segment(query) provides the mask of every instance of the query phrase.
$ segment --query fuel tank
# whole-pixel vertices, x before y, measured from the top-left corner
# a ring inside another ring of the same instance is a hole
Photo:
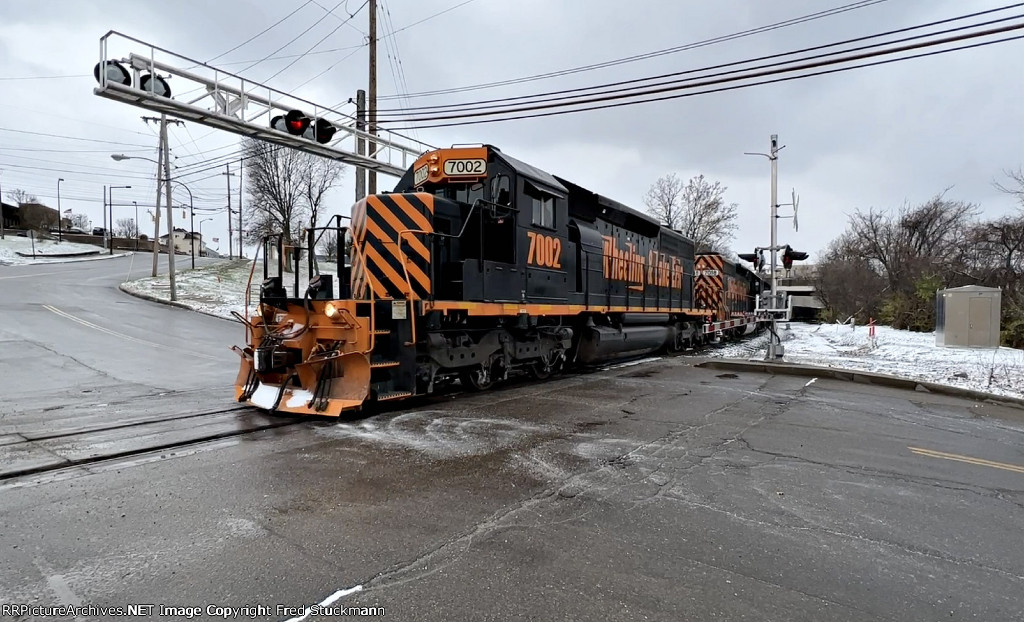
[[[675,328],[670,326],[625,326],[618,328],[603,326],[587,326],[582,330],[577,359],[580,363],[589,364],[644,354],[658,350],[670,342],[674,337]]]

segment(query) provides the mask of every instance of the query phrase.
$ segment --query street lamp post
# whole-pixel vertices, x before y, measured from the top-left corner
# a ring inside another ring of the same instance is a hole
[[[203,223],[208,221],[215,220],[212,218],[206,218],[199,221],[199,233],[200,237],[201,245],[203,244],[202,227]]]
[[[61,209],[60,190],[60,185],[64,180],[63,178],[59,178],[57,182],[58,218],[58,243],[62,242],[62,232],[61,221],[62,213]]]
[[[156,177],[157,181],[155,211],[153,216],[154,224],[154,233],[152,241],[152,267],[151,276],[155,278],[158,272],[158,261],[160,249],[159,241],[160,211],[160,193],[163,180],[160,169],[161,165],[161,161],[139,156],[128,156],[121,154],[111,154],[111,158],[116,161],[120,161],[132,159],[139,159],[149,161],[158,165]],[[173,280],[173,274],[170,278]]]
[[[112,195],[112,191],[115,189],[129,189],[133,186],[128,185],[124,186],[110,186],[108,196],[109,204],[109,218],[108,218],[110,226],[109,230],[110,234],[109,254],[112,255],[113,251],[114,238],[113,231],[113,223],[114,225],[112,210],[114,203]]]
[[[190,189],[183,183],[177,180],[173,180],[170,182],[178,184],[182,187],[189,193],[190,199],[190,229],[194,228],[194,200]],[[192,256],[191,265],[192,269],[195,269],[195,256],[194,239],[191,246]],[[190,230],[190,237],[193,232]],[[173,231],[172,236],[173,238]]]
[[[135,251],[138,252],[138,246],[140,230],[139,226],[138,211],[138,205],[137,201],[132,200],[133,204],[135,208],[135,219],[134,223],[135,231],[134,229],[135,245]]]

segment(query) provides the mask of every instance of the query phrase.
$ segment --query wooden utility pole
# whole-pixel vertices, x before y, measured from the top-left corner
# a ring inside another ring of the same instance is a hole
[[[369,50],[369,66],[368,111],[369,133],[376,136],[377,132],[376,124],[377,118],[377,37],[376,32],[377,4],[376,0],[368,0],[369,12],[369,34],[368,38]],[[368,194],[377,194],[377,184],[376,171],[370,170],[368,174]],[[369,156],[375,158],[377,147],[376,143],[371,140],[369,144]]]
[[[361,131],[366,131],[366,92],[361,89],[357,91],[356,106],[356,130]],[[355,169],[356,173],[355,196],[356,201],[362,200],[366,195],[366,169],[358,165]],[[357,135],[357,153],[361,156],[366,154],[366,142],[363,137]]]
[[[239,160],[239,170],[238,174],[239,178],[238,189],[239,194],[238,201],[238,256],[240,260],[244,258],[242,210],[243,201],[242,200],[243,192],[242,188],[243,178],[243,160]]]
[[[227,180],[227,215],[229,235],[228,240],[229,260],[233,259],[232,252],[232,240],[233,236],[232,229],[231,194],[231,188],[230,179],[231,175],[229,165],[225,164],[226,171],[224,174]]]

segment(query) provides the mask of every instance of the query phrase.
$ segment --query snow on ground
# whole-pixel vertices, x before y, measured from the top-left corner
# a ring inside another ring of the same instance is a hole
[[[66,255],[75,255],[81,258],[98,256],[104,249],[94,245],[43,239],[36,239],[34,243],[36,258],[31,257],[33,250],[33,241],[29,238],[8,234],[0,242],[0,265],[22,265],[44,263],[66,262],[77,258]],[[19,256],[19,252],[30,256],[27,257]],[[61,257],[54,257],[54,255],[65,255]]]
[[[936,333],[918,333],[877,325],[875,339],[869,338],[869,327],[832,324],[806,324],[793,322],[780,324],[786,362],[800,363],[881,373],[1003,395],[1024,397],[1024,350],[1003,347],[998,349],[946,348],[935,346]],[[707,356],[763,360],[769,338],[766,333],[757,338],[712,349]]]
[[[244,315],[246,289],[253,264],[251,260],[224,260],[216,263],[177,273],[176,284],[178,302],[194,310],[221,317],[232,319],[232,310]],[[138,293],[164,300],[170,300],[169,280],[166,274],[154,278],[150,277],[125,282],[122,288],[132,293]],[[258,288],[262,278],[262,265],[256,265],[256,274],[253,279],[255,291],[251,297],[250,312],[258,301]],[[179,257],[179,262],[184,260]]]

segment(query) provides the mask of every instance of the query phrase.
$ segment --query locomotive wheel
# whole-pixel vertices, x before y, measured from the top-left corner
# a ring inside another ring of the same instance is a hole
[[[461,372],[459,376],[463,387],[467,390],[477,392],[487,390],[493,386],[494,382],[491,375],[488,370],[481,367],[474,370]]]
[[[540,380],[545,380],[549,378],[553,375],[555,370],[551,367],[545,367],[544,363],[540,361],[529,364],[526,369],[528,373],[533,379]]]

